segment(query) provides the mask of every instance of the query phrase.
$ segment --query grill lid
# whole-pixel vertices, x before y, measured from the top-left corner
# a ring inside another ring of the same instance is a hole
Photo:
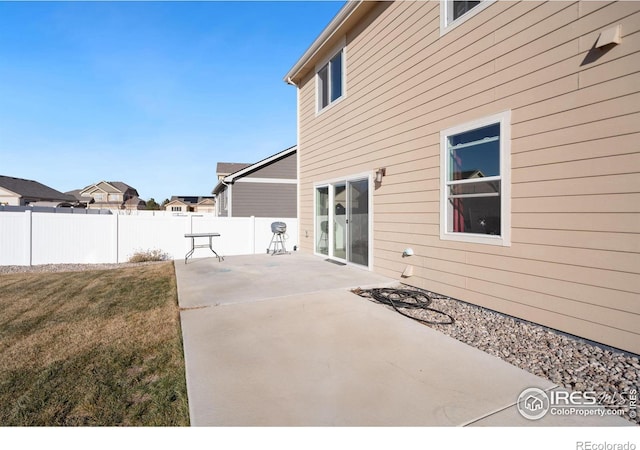
[[[274,222],[271,224],[271,228],[273,233],[282,234],[286,232],[286,223],[282,222]]]

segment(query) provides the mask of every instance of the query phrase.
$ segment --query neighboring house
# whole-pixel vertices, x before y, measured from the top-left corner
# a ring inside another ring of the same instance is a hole
[[[41,206],[73,206],[75,199],[71,196],[63,193],[49,187],[36,181],[6,176],[0,176],[0,205],[20,206],[33,205],[37,203]]]
[[[87,208],[92,209],[132,210],[137,210],[144,209],[146,205],[145,201],[140,199],[137,190],[123,182],[115,181],[103,181],[87,186],[78,193],[77,198],[91,198],[87,204]]]
[[[94,201],[92,197],[88,196],[84,196],[84,197],[80,194],[82,192],[82,188],[66,192],[66,194],[75,198],[75,199],[74,207],[87,208],[87,205],[93,202]]]
[[[398,2],[349,1],[284,77],[298,89],[300,250],[358,265],[407,283],[632,352],[640,351],[640,2],[549,1],[545,2],[443,1],[435,2]],[[412,248],[414,256],[402,257],[406,248]]]
[[[165,206],[165,211],[177,213],[183,213],[190,212],[190,205],[182,200],[177,199],[172,196],[172,200],[168,202]]]
[[[215,213],[215,197],[211,196],[172,196],[170,201],[165,206],[165,210],[170,212],[179,213],[191,212],[211,214]]]
[[[202,197],[194,207],[194,212],[201,213],[211,214],[215,214],[216,210],[215,205],[215,197]]]
[[[212,192],[216,197],[216,211],[218,216],[229,217],[268,217],[293,218],[297,216],[297,147],[293,146],[254,164],[224,163],[218,163],[218,183]]]

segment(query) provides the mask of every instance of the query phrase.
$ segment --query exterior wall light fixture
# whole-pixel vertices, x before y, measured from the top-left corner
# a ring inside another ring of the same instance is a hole
[[[375,182],[378,183],[378,184],[382,182],[382,179],[385,175],[386,177],[386,168],[378,168],[375,175]]]

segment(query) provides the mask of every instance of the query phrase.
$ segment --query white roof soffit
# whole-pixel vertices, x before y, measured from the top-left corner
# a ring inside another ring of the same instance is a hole
[[[375,2],[367,0],[349,0],[341,9],[327,26],[285,76],[284,81],[290,84],[316,55],[320,52],[327,42],[341,29],[343,25],[361,5]]]

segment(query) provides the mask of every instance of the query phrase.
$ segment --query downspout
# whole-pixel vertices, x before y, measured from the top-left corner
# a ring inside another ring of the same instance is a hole
[[[296,214],[298,230],[297,244],[300,248],[302,231],[300,226],[301,222],[301,216],[300,199],[301,195],[300,182],[300,87],[294,82],[290,76],[286,78],[286,83],[295,87],[296,89],[296,177],[297,181],[296,186]]]
[[[227,217],[232,217],[231,210],[231,198],[232,200],[231,193],[231,185],[230,185],[224,182],[224,176],[220,181],[223,185],[227,187],[228,202],[227,207]]]

